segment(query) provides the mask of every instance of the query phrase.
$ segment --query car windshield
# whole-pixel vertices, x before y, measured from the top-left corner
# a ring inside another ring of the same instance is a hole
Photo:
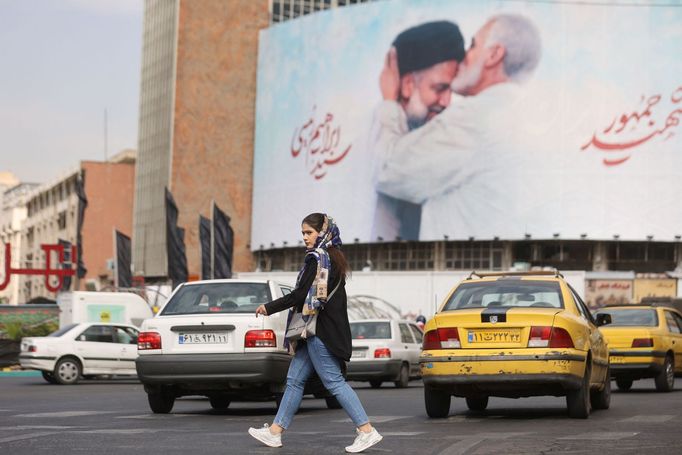
[[[161,312],[162,315],[174,315],[216,313],[254,313],[259,305],[269,302],[271,298],[269,287],[266,283],[205,283],[207,284],[188,285],[184,286],[175,294]]]
[[[554,281],[526,280],[507,280],[503,279],[495,281],[482,281],[461,283],[445,305],[444,311],[450,310],[474,308],[515,307],[531,307],[560,308],[564,307],[559,283]]]
[[[351,322],[350,324],[352,339],[391,339],[392,337],[390,323],[388,322]]]
[[[75,324],[70,324],[63,327],[53,332],[48,335],[50,337],[59,337],[63,335],[72,329],[79,324],[73,323]]]
[[[658,318],[655,310],[651,309],[612,309],[601,309],[596,312],[596,314],[607,314],[611,315],[611,323],[605,327],[626,326],[633,326],[654,327],[658,326]]]

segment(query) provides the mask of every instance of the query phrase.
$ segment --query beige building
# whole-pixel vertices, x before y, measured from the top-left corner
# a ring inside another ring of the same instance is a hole
[[[77,245],[79,198],[77,192],[77,181],[80,176],[84,177],[84,192],[87,199],[87,207],[84,212],[82,231],[82,250],[79,254],[88,273],[81,279],[74,276],[70,289],[83,289],[100,290],[113,285],[113,273],[110,266],[115,256],[113,234],[114,228],[130,236],[132,229],[132,209],[134,189],[134,151],[125,150],[107,162],[82,161],[78,166],[54,181],[36,188],[27,198],[27,217],[22,228],[22,267],[42,269],[46,268],[46,256],[41,248],[41,244],[56,244],[61,240]],[[44,276],[20,276],[19,299],[22,303],[37,297],[55,298],[56,294],[46,288]],[[51,259],[53,265],[56,260],[55,254]]]
[[[4,282],[7,267],[14,268],[20,267],[21,257],[21,230],[22,224],[27,214],[26,199],[29,193],[39,185],[31,183],[20,183],[15,177],[8,173],[0,173],[0,282]],[[6,289],[0,290],[0,303],[17,304],[19,299],[19,276],[10,276]],[[11,261],[8,265],[5,261],[5,246],[9,244]]]

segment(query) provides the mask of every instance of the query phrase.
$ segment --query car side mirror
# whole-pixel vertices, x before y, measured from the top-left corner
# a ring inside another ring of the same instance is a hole
[[[596,315],[596,325],[599,327],[612,323],[612,319],[610,314],[606,313],[601,313]]]

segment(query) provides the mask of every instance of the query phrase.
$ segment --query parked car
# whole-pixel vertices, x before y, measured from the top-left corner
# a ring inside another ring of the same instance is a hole
[[[278,406],[284,390],[288,368],[292,357],[284,346],[284,338],[287,316],[286,310],[267,317],[256,317],[255,310],[259,305],[292,292],[291,287],[271,281],[230,279],[192,282],[179,285],[156,316],[144,321],[138,341],[139,356],[136,362],[137,372],[147,394],[150,407],[155,414],[171,412],[176,398],[188,395],[202,395],[208,397],[213,409],[226,409],[234,400],[275,400]],[[326,389],[315,375],[307,382],[305,392],[325,399],[329,408],[341,408],[338,402]]]
[[[610,383],[607,345],[598,327],[609,322],[609,315],[603,314],[594,319],[583,301],[558,272],[528,272],[524,273],[474,273],[452,290],[435,316],[426,323],[422,354],[420,358],[427,414],[431,417],[445,417],[449,414],[451,395],[464,397],[470,410],[482,411],[487,407],[489,396],[514,398],[543,395],[566,396],[569,417],[588,418],[591,408],[606,409],[610,403]]]
[[[28,337],[22,339],[19,358],[20,363],[23,368],[40,370],[45,381],[56,384],[76,384],[81,377],[91,377],[101,375],[136,375],[135,362],[137,355],[138,329],[132,325],[108,323],[89,323],[68,324],[46,337]]]
[[[611,374],[620,390],[630,390],[634,380],[645,378],[654,378],[657,392],[671,392],[674,387],[675,375],[682,375],[682,313],[667,305],[655,303],[651,304],[607,306],[598,310],[596,314],[609,314],[613,322],[602,329],[609,347]]]
[[[352,337],[352,356],[348,368],[347,379],[354,381],[368,381],[373,388],[379,388],[383,382],[391,381],[399,388],[407,387],[410,379],[420,377],[419,358],[423,334],[415,324],[405,320],[374,319],[351,321],[350,325]]]

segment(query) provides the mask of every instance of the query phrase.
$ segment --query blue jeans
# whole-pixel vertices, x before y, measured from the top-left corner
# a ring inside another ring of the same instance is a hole
[[[300,406],[306,381],[311,376],[312,372],[316,371],[326,389],[333,394],[354,423],[358,427],[369,422],[368,417],[354,390],[346,383],[341,371],[338,359],[328,351],[323,342],[317,337],[312,337],[298,347],[288,370],[286,388],[277,413],[273,423],[287,429]]]

